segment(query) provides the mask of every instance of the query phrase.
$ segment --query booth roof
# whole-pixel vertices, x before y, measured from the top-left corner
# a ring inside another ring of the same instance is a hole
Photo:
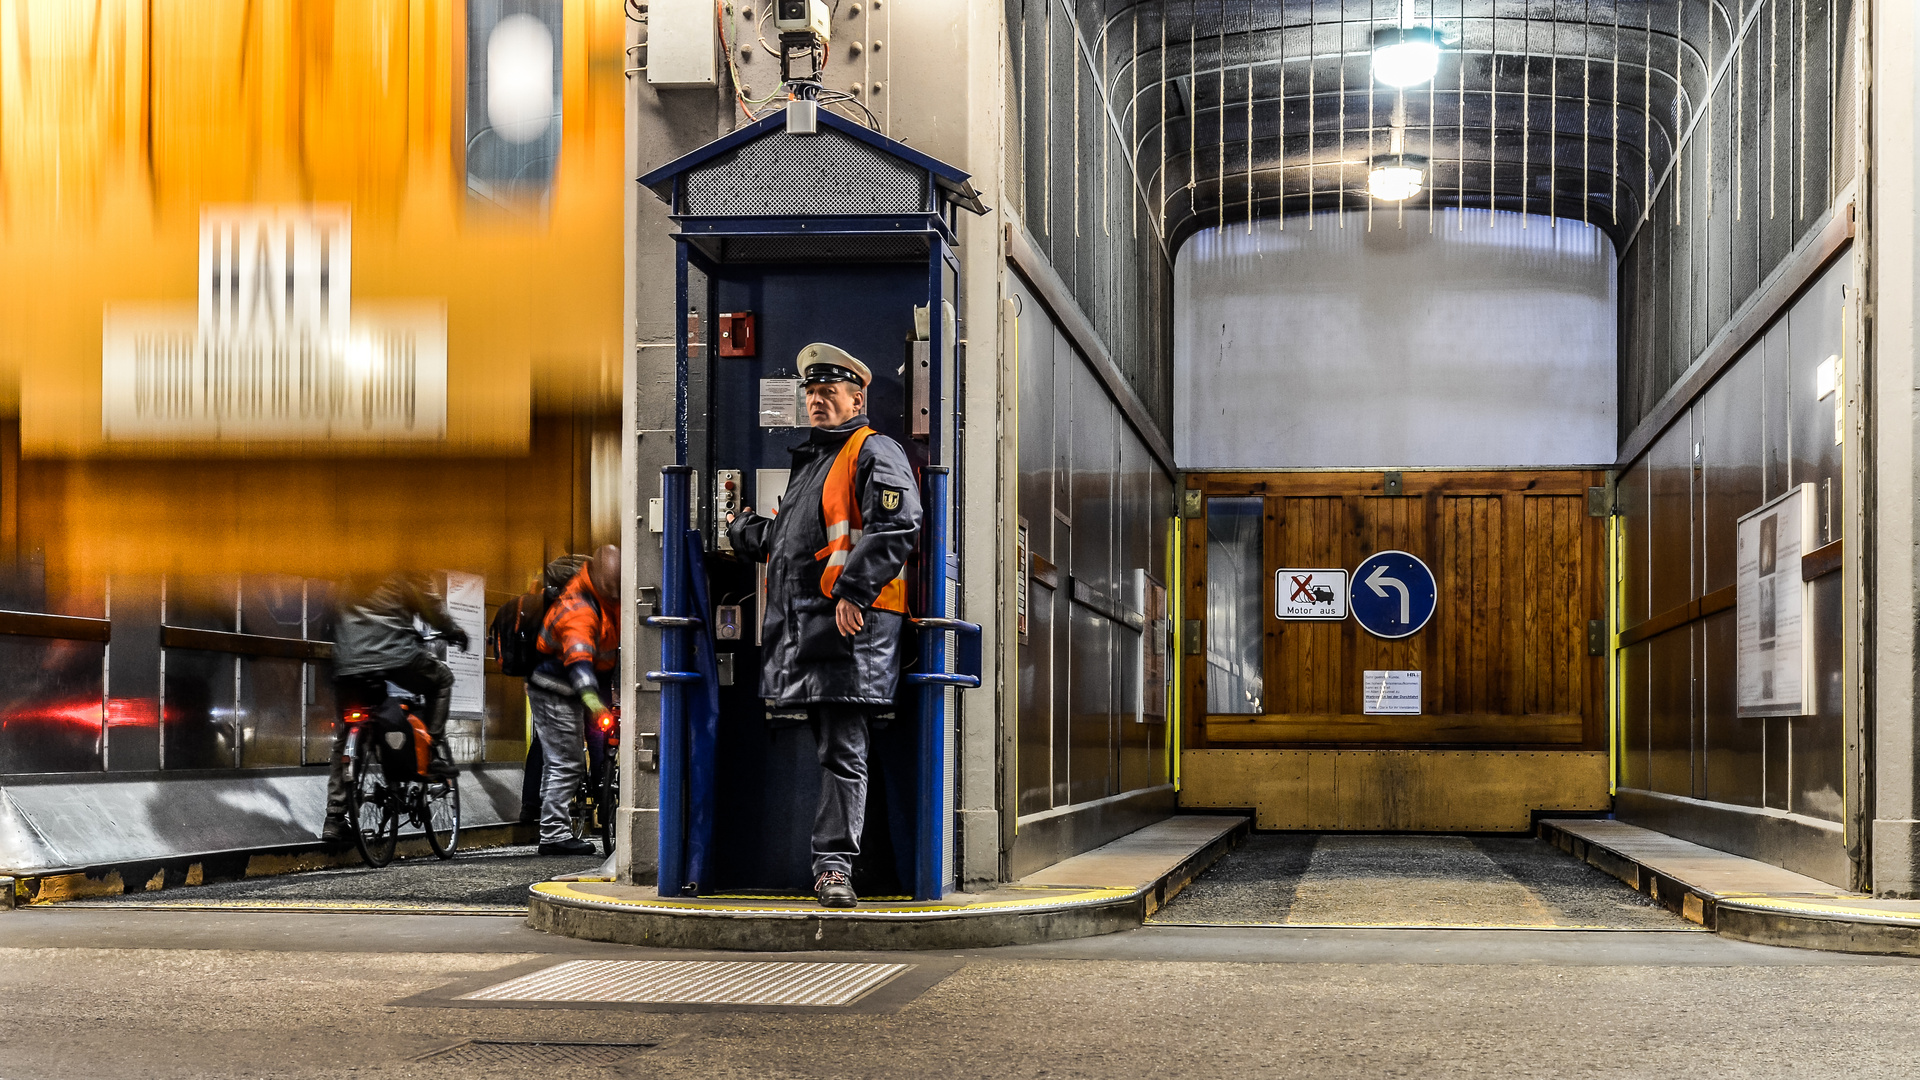
[[[865,143],[910,165],[931,173],[936,185],[950,201],[976,214],[986,214],[987,208],[969,182],[969,174],[863,125],[821,108],[818,112],[818,123]],[[749,142],[785,128],[786,112],[782,109],[687,154],[639,178],[639,183],[648,187],[664,201],[672,202],[673,180],[686,172],[735,150]]]

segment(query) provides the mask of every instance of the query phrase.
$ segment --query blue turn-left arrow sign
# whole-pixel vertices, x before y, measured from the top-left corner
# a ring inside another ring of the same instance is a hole
[[[1437,585],[1433,572],[1416,556],[1400,550],[1385,550],[1369,556],[1355,569],[1350,580],[1350,611],[1358,623],[1370,633],[1384,639],[1404,638],[1421,630],[1433,616],[1437,603]]]

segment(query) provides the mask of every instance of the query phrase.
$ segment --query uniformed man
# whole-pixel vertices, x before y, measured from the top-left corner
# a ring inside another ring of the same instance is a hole
[[[857,902],[850,875],[863,830],[868,780],[869,714],[893,704],[900,672],[900,643],[906,615],[904,567],[917,542],[922,510],[911,467],[902,446],[869,427],[865,397],[872,375],[866,364],[834,345],[815,342],[798,353],[812,429],[809,440],[792,451],[792,472],[777,515],[770,518],[744,511],[729,521],[735,551],[768,564],[761,694],[776,707],[807,707],[817,742],[822,784],[812,838],[814,892],[824,907],[853,907]]]

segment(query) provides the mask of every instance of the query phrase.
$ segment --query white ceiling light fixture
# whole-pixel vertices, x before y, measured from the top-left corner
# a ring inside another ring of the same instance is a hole
[[[1409,154],[1386,154],[1373,157],[1369,162],[1368,190],[1371,197],[1387,202],[1402,202],[1417,196],[1423,189],[1428,161],[1424,156]]]
[[[1391,27],[1374,31],[1372,43],[1372,68],[1375,79],[1386,85],[1402,88],[1423,84],[1431,80],[1436,73],[1444,39],[1436,30],[1423,27]]]

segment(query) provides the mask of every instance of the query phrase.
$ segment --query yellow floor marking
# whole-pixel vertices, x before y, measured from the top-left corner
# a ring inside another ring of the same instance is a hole
[[[657,898],[643,895],[627,897],[583,890],[568,882],[544,882],[533,885],[533,892],[559,900],[608,907],[709,914],[819,915],[824,917],[936,915],[961,915],[996,911],[1088,905],[1124,899],[1135,895],[1135,890],[1118,888],[1083,890],[1065,894],[1055,893],[1029,899],[943,903],[939,902],[863,904],[853,909],[823,909],[809,898],[788,904],[756,898],[760,903],[717,902]]]
[[[1740,906],[1795,913],[1830,915],[1857,918],[1868,918],[1890,922],[1920,926],[1920,910],[1902,911],[1855,905],[1758,896],[1722,896],[1719,901]]]

